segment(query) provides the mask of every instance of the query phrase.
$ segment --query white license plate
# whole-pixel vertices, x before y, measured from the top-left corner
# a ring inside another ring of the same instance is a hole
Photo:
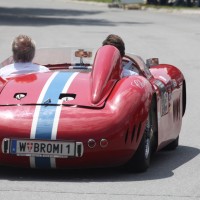
[[[53,157],[62,157],[75,156],[76,152],[76,144],[75,142],[51,141],[31,140],[24,140],[12,139],[10,142],[10,153],[12,154],[16,154],[20,156],[34,156]]]

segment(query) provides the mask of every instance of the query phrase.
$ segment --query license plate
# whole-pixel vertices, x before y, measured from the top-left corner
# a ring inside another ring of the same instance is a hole
[[[10,139],[10,154],[15,154],[21,156],[32,156],[39,157],[37,156],[46,157],[62,157],[75,156],[76,154],[76,144],[75,142],[55,141],[51,141],[31,140],[27,140],[23,139],[23,140],[16,139],[12,139],[11,141]]]

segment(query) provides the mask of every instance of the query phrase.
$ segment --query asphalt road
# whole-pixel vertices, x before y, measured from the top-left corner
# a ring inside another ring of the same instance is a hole
[[[200,158],[199,154],[200,150],[200,123],[198,118],[200,113],[200,106],[199,102],[200,94],[199,84],[200,66],[200,30],[199,19],[200,15],[196,14],[186,14],[165,12],[126,10],[114,8],[110,9],[105,4],[81,3],[63,0],[34,0],[30,1],[24,0],[10,0],[8,1],[0,0],[0,62],[11,55],[10,45],[13,38],[20,33],[27,34],[33,37],[39,47],[79,46],[94,47],[100,46],[104,38],[111,33],[119,34],[124,40],[126,44],[126,50],[134,53],[146,59],[152,57],[159,57],[161,63],[169,63],[178,66],[183,72],[186,78],[187,88],[187,107],[183,122],[180,138],[180,147],[175,151],[169,152],[163,151],[156,154],[153,159],[150,168],[146,173],[138,174],[132,174],[120,169],[103,169],[81,170],[51,171],[44,171],[17,169],[13,168],[0,167],[0,200],[54,199],[63,200],[61,199],[111,200],[124,200],[128,199],[141,200],[196,200],[200,199]]]

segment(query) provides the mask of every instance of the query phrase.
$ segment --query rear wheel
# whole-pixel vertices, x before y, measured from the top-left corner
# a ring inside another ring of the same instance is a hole
[[[134,171],[135,172],[143,172],[147,170],[150,164],[151,153],[152,149],[152,143],[153,131],[150,118],[149,116],[148,118],[144,132],[142,139],[138,148],[135,154],[131,160],[130,160],[128,164],[128,168]]]

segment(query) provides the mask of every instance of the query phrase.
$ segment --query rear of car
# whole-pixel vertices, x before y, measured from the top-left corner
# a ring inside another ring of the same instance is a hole
[[[3,85],[0,97],[0,129],[2,133],[0,137],[1,147],[0,159],[2,164],[38,168],[52,168],[97,167],[114,166],[126,163],[133,155],[137,149],[142,138],[150,105],[152,92],[152,86],[144,77],[140,76],[120,79],[120,59],[119,52],[114,48],[109,47],[96,55],[92,71],[72,70],[57,70],[53,69],[49,72],[28,74],[14,77],[6,81]],[[108,55],[105,59],[101,59],[104,55]],[[54,63],[50,68],[57,65]],[[109,52],[113,56],[108,56]]]

